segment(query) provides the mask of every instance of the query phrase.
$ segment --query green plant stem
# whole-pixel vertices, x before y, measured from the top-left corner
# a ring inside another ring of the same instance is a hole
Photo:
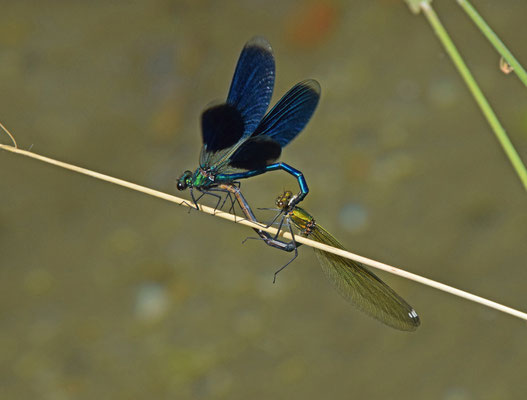
[[[527,73],[518,61],[494,32],[480,15],[469,2],[468,0],[457,0],[458,3],[486,37],[498,52],[513,69],[516,74],[525,86],[527,86]]]
[[[527,171],[519,156],[494,112],[476,82],[439,19],[429,3],[422,1],[421,8],[432,27],[454,63],[495,134],[498,140],[518,175],[526,191],[527,189]]]

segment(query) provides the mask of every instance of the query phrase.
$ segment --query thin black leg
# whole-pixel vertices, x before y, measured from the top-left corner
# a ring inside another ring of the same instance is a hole
[[[295,240],[293,231],[290,223],[288,219],[286,222],[289,231],[292,236],[292,242],[295,246],[294,247],[294,256],[284,265],[277,270],[274,274],[273,281],[273,285],[276,281],[276,278],[279,272],[283,270],[297,258],[298,254],[298,247],[302,244],[297,244]]]

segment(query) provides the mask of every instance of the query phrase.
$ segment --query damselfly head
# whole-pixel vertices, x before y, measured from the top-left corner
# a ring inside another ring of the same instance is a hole
[[[191,186],[191,179],[193,174],[191,170],[186,170],[179,178],[177,184],[177,189],[181,191],[186,189],[187,187]]]
[[[291,191],[285,191],[284,193],[280,194],[277,198],[275,202],[276,206],[280,209],[283,210],[287,208],[291,199],[293,195]]]

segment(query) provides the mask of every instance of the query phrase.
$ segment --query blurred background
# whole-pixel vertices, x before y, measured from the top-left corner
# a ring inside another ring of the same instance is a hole
[[[281,160],[303,170],[312,192],[302,204],[350,250],[526,311],[527,216],[524,189],[480,112],[423,16],[412,15],[402,0],[365,1],[323,0],[248,1],[140,0],[76,2],[3,2],[0,29],[0,119],[15,135],[21,148],[171,193],[182,170],[197,168],[201,142],[199,120],[201,111],[211,101],[225,99],[238,55],[245,42],[256,34],[265,36],[274,47],[277,71],[273,103],[296,82],[315,77],[322,85],[322,99],[308,128],[282,152]],[[527,329],[523,321],[394,276],[378,274],[419,311],[423,325],[414,333],[397,332],[358,312],[338,295],[326,281],[311,249],[302,247],[298,258],[272,283],[273,272],[291,257],[256,241],[241,242],[252,230],[148,196],[6,152],[0,152],[1,205],[0,210],[0,397],[7,399],[321,399],[378,398],[401,399],[519,399],[527,389]],[[527,92],[515,76],[499,72],[499,57],[454,1],[437,1],[433,4],[498,114],[523,160],[527,161]],[[479,0],[474,4],[523,64],[527,64],[525,48],[527,2]],[[277,194],[285,189],[297,190],[297,182],[285,173],[274,172],[243,181],[242,188],[252,207],[271,207]],[[260,211],[261,220],[269,220],[273,214]]]

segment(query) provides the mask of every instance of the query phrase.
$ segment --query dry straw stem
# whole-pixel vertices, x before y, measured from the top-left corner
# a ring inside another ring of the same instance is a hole
[[[432,280],[356,254],[329,246],[300,236],[295,236],[295,241],[328,252],[335,254],[402,277],[466,299],[514,316],[527,321],[527,314],[492,301]],[[38,160],[50,164],[134,190],[178,204],[188,207],[192,207],[190,201],[165,193],[146,187],[63,162],[39,155],[29,151],[21,150],[15,147],[0,144],[0,149]],[[200,211],[234,222],[253,228],[256,228],[273,234],[277,234],[277,229],[273,227],[268,227],[263,224],[258,224],[225,212],[201,205],[199,205]],[[290,233],[281,231],[281,235],[288,240],[292,240]]]

